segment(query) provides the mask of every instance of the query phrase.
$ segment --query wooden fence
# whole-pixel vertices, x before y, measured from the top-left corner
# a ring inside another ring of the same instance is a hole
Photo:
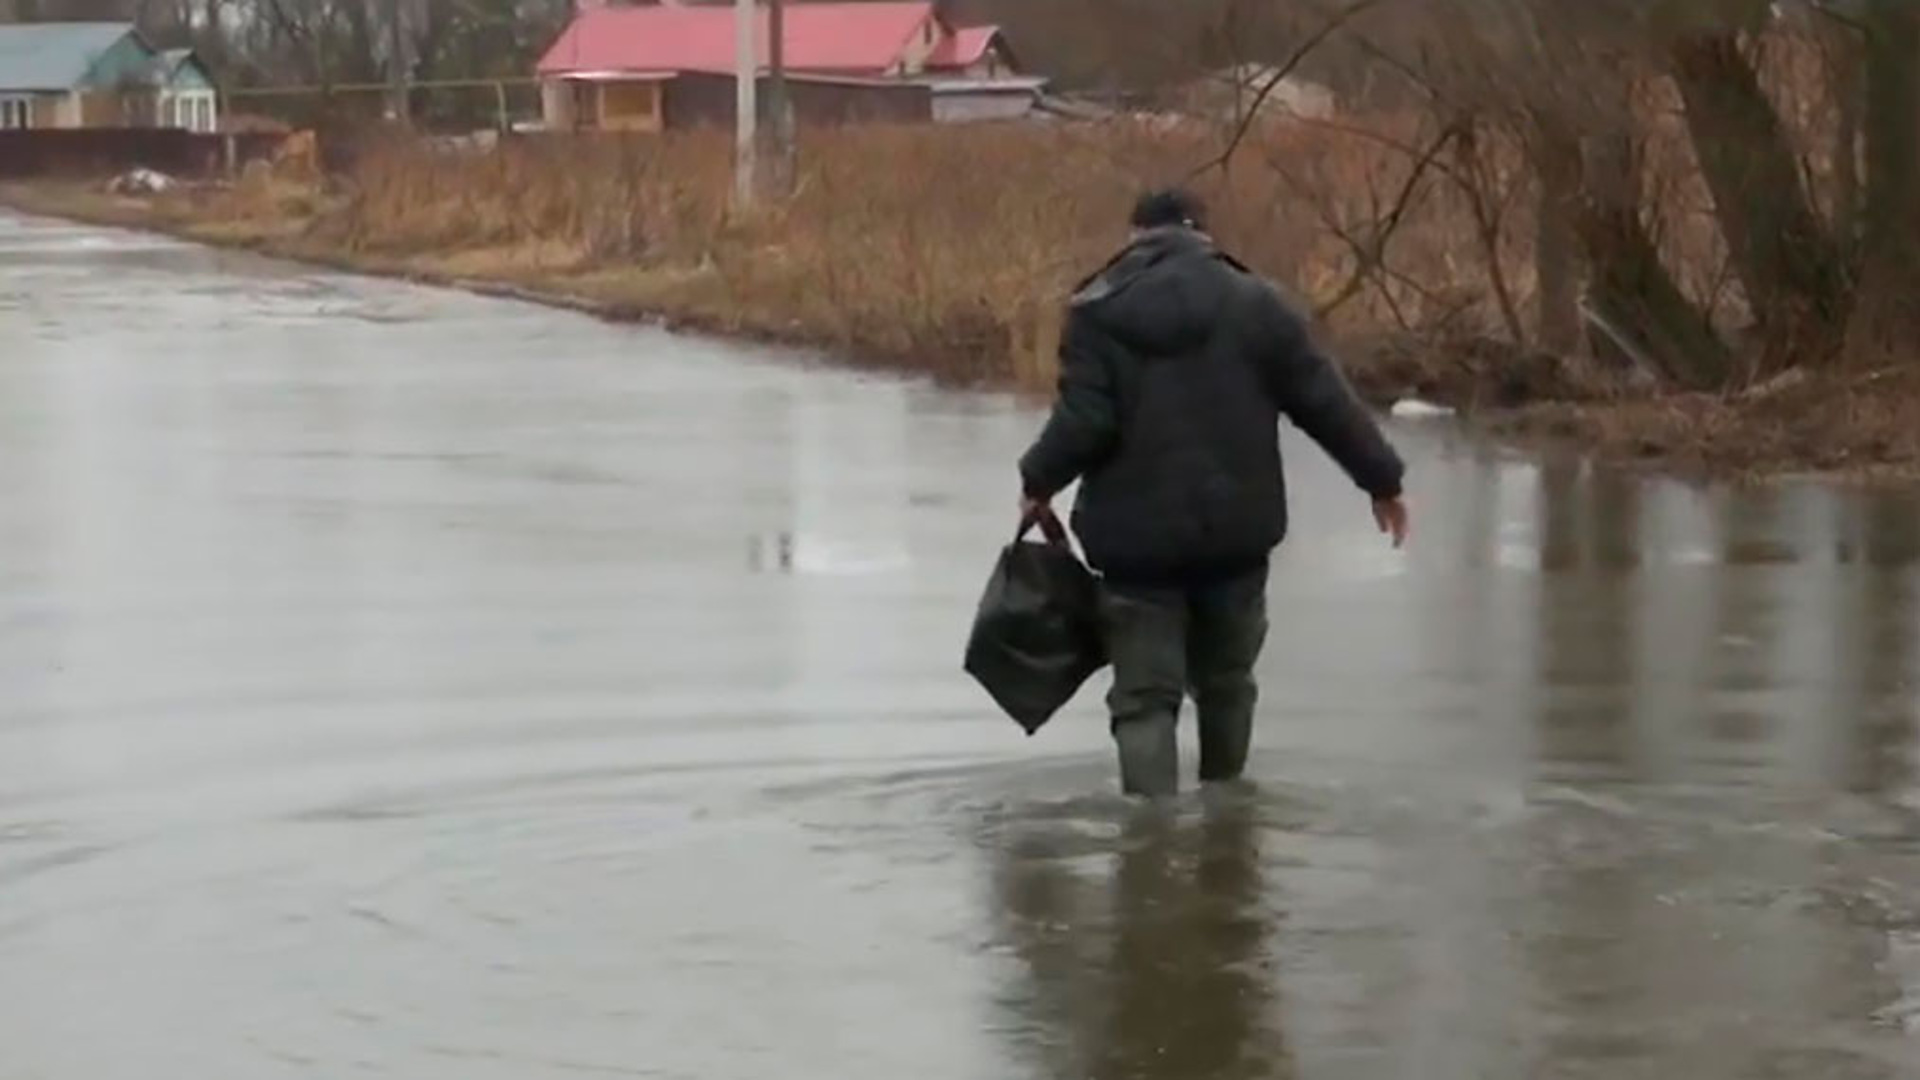
[[[109,176],[142,167],[184,179],[204,179],[227,174],[253,160],[271,158],[285,136],[262,132],[206,134],[177,129],[133,128],[0,130],[0,179]]]

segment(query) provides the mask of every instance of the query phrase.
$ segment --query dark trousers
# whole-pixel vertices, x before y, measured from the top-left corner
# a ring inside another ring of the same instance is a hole
[[[1185,588],[1146,588],[1109,584],[1104,591],[1103,610],[1115,680],[1108,700],[1120,762],[1122,787],[1128,794],[1158,796],[1174,794],[1178,788],[1177,724],[1184,700],[1190,692],[1197,707],[1201,750],[1199,773],[1201,781],[1237,780],[1246,767],[1258,690],[1253,671],[1269,630],[1266,603],[1267,570],[1214,584]]]

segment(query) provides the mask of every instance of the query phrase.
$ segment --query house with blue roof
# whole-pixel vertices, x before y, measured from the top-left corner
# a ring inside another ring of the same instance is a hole
[[[130,22],[41,22],[0,24],[0,129],[166,127],[211,133],[219,128],[218,91],[212,76],[190,50],[156,50]]]

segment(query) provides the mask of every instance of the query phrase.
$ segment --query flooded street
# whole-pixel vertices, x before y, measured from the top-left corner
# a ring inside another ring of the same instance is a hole
[[[1184,800],[1170,818],[1137,815],[1116,795],[1098,683],[1030,741],[958,669],[973,604],[1013,515],[1014,461],[1039,419],[1017,403],[839,371],[786,356],[465,295],[332,275],[150,238],[0,216],[0,1080],[653,1077],[665,1080],[1061,1080],[1920,1077],[1920,747],[1915,743],[1920,497],[1800,487],[1711,493],[1500,452],[1437,423],[1398,426],[1416,513],[1413,549],[1390,552],[1347,482],[1291,432],[1296,532],[1275,568],[1254,792]]]

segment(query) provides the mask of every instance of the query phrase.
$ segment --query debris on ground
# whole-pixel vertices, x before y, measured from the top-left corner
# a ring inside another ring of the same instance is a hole
[[[162,193],[177,186],[177,181],[165,174],[148,168],[140,167],[118,176],[108,183],[109,192],[119,195],[145,195]]]
[[[1683,393],[1655,394],[1595,403],[1545,402],[1495,418],[1495,428],[1512,433],[1552,436],[1605,458],[1661,462],[1670,468],[1710,476],[1751,478],[1811,473],[1875,480],[1920,477],[1920,368],[1904,366],[1867,371],[1791,371],[1737,394]]]
[[[1393,417],[1403,419],[1425,419],[1455,416],[1455,410],[1449,407],[1410,397],[1398,400],[1391,406],[1390,413]]]

